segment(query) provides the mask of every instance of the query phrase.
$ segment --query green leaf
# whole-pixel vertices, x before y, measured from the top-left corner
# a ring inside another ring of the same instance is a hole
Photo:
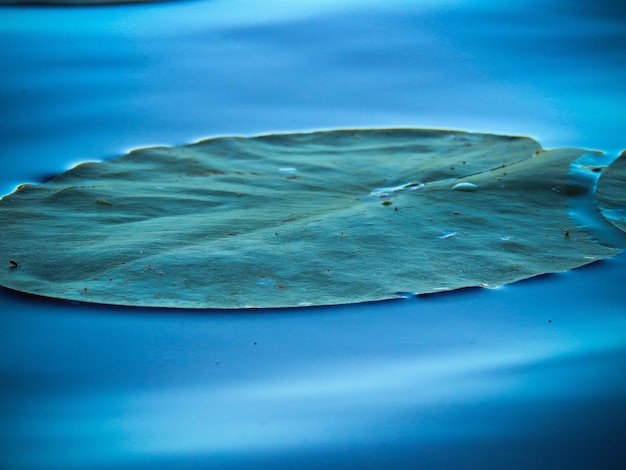
[[[353,130],[259,136],[254,138],[224,137],[175,148],[147,148],[110,161],[80,165],[44,184],[24,186],[0,201],[0,251],[5,260],[19,264],[0,271],[0,284],[19,291],[53,297],[110,304],[202,308],[283,307],[351,303],[393,298],[402,292],[428,293],[471,286],[497,286],[548,272],[564,271],[614,254],[618,251],[595,243],[569,219],[566,198],[568,165],[586,151],[573,149],[544,151],[530,138],[415,129]]]
[[[625,232],[626,232],[626,151],[624,151],[610,166],[601,176],[598,183],[597,192],[598,205],[604,217],[616,227]]]

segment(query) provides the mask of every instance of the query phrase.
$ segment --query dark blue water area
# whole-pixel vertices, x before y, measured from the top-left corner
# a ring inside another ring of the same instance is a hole
[[[496,289],[472,289],[361,305],[230,312],[123,308],[55,301],[0,289],[0,467],[14,469],[269,468],[622,468],[625,459],[626,399],[626,256],[622,255],[563,273],[542,276]],[[606,150],[609,160],[626,146],[626,17],[619,1],[387,1],[322,0],[318,2],[217,0],[151,5],[77,8],[0,7],[0,192],[6,194],[23,182],[40,182],[82,161],[112,158],[142,146],[186,144],[210,136],[353,127],[435,127],[534,136],[547,148],[576,147]],[[573,216],[602,240],[603,227],[592,214],[591,196],[573,202]]]

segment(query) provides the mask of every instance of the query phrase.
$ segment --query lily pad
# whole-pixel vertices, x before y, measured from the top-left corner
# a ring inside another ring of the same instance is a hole
[[[566,201],[569,164],[586,151],[573,149],[543,151],[537,142],[529,138],[416,129],[353,130],[259,136],[254,138],[222,137],[180,147],[142,149],[113,160],[80,165],[41,185],[25,185],[0,201],[0,252],[8,266],[0,272],[0,284],[15,290],[46,296],[101,303],[144,306],[204,308],[281,307],[350,303],[394,298],[404,292],[428,293],[471,286],[497,286],[548,272],[563,271],[616,254],[617,250],[595,243],[569,219]]]
[[[626,151],[624,151],[609,167],[601,176],[598,183],[597,192],[598,205],[604,217],[616,227],[626,233]]]

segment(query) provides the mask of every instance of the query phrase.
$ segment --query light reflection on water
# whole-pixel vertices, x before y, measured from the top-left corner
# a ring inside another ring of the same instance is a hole
[[[167,468],[246,467],[265,464],[268,468],[415,467],[573,468],[612,467],[624,453],[618,433],[626,424],[626,318],[624,314],[626,258],[622,255],[602,263],[493,290],[476,289],[365,305],[231,313],[121,309],[54,302],[2,292],[0,315],[0,429],[1,461],[11,468]],[[78,10],[56,9],[2,9],[0,61],[10,65],[0,77],[0,97],[6,118],[0,125],[3,148],[0,192],[62,171],[73,161],[108,158],[143,145],[187,143],[205,136],[356,126],[413,126],[451,128],[536,136],[545,147],[583,146],[616,153],[626,146],[626,84],[624,14],[610,9],[610,2],[506,2],[395,2],[322,2],[301,8],[281,2],[203,2]]]

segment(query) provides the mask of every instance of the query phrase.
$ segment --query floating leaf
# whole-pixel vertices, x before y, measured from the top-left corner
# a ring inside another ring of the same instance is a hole
[[[254,138],[218,138],[176,148],[147,148],[110,161],[80,165],[41,185],[26,185],[0,202],[0,254],[18,265],[0,271],[0,283],[6,287],[39,295],[112,304],[171,307],[226,308],[338,304],[386,299],[408,292],[426,293],[471,286],[496,286],[548,272],[567,270],[614,254],[618,251],[593,242],[569,220],[565,192],[569,165],[585,150],[542,151],[538,143],[529,138],[412,129],[341,131],[259,136]]]
[[[626,151],[624,151],[617,160],[614,161],[606,171],[602,174],[598,183],[597,194],[599,208],[606,219],[622,231],[626,232]]]

